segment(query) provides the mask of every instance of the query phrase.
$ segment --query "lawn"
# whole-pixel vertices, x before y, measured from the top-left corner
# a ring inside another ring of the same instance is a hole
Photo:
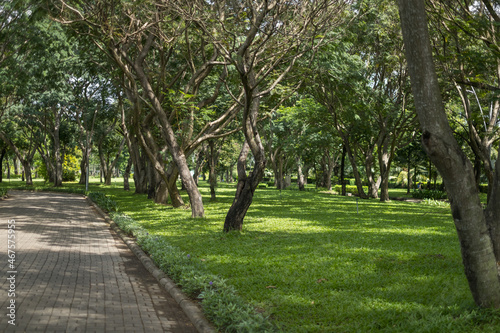
[[[120,190],[120,182],[108,187],[91,185],[91,189],[104,191],[116,201],[120,210],[138,222],[151,234],[179,248],[192,258],[201,262],[205,269],[224,278],[235,287],[240,296],[270,318],[279,329],[287,332],[500,332],[500,316],[495,312],[476,309],[468,288],[462,266],[458,242],[449,207],[397,201],[382,203],[376,200],[362,200],[317,192],[279,191],[273,189],[259,188],[245,220],[242,233],[223,234],[222,227],[235,190],[232,184],[219,184],[216,202],[209,202],[210,194],[205,182],[200,185],[204,199],[206,219],[191,219],[189,209],[178,209],[154,204],[144,196]]]

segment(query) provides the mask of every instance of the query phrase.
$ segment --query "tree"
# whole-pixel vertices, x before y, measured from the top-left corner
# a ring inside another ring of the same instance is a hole
[[[132,107],[134,127],[145,120],[160,130],[161,137],[169,151],[175,164],[172,175],[179,174],[189,195],[193,217],[202,217],[204,213],[202,198],[190,171],[187,159],[203,141],[220,137],[232,133],[224,130],[232,121],[240,107],[236,102],[227,109],[212,113],[206,110],[217,100],[222,82],[227,74],[224,69],[216,70],[221,65],[217,60],[219,54],[216,48],[199,33],[198,27],[189,16],[184,15],[184,4],[179,4],[174,1],[128,2],[124,1],[118,2],[97,1],[84,3],[69,1],[52,1],[55,7],[54,14],[61,23],[69,24],[81,34],[89,35],[97,46],[114,62],[114,66],[122,72],[120,83]],[[138,130],[129,136],[129,149],[138,147],[134,142],[134,136],[142,147],[153,166],[166,183],[175,184],[167,174],[154,148],[148,134]],[[212,75],[219,78],[220,83],[203,88],[207,78]],[[208,97],[201,94],[202,90],[211,91]],[[137,159],[136,149],[131,151],[131,156]]]
[[[262,99],[272,92],[291,70],[299,58],[312,52],[324,39],[323,33],[327,28],[339,24],[343,19],[343,11],[348,1],[294,2],[276,0],[272,1],[263,0],[261,1],[244,1],[237,3],[222,1],[209,2],[201,1],[192,1],[189,9],[183,8],[184,16],[194,19],[223,58],[225,67],[236,70],[238,82],[238,93],[231,93],[242,108],[242,127],[245,140],[238,161],[238,183],[234,201],[229,210],[224,223],[224,231],[241,230],[244,218],[252,202],[254,193],[264,174],[266,163],[265,149],[257,126]],[[246,159],[251,151],[254,162],[252,173],[246,175]]]
[[[478,306],[500,308],[500,282],[497,264],[500,260],[500,204],[500,163],[496,163],[490,201],[484,211],[480,201],[472,164],[454,138],[445,112],[433,60],[426,15],[424,0],[399,0],[399,9],[406,54],[416,109],[422,131],[422,143],[428,155],[441,174],[450,200],[452,214],[460,243],[465,272],[474,300]]]
[[[500,21],[491,1],[487,0],[473,3],[466,1],[459,1],[453,5],[443,1],[429,1],[431,27],[435,30],[438,37],[431,40],[436,54],[437,68],[444,78],[443,82],[448,88],[445,96],[447,103],[447,110],[459,110],[455,114],[461,119],[465,120],[465,131],[467,135],[467,140],[475,159],[474,163],[476,174],[476,180],[479,186],[481,179],[481,173],[484,173],[489,184],[493,183],[494,171],[491,152],[494,143],[500,139],[498,120],[500,105],[498,94],[500,87],[498,80],[500,73],[498,53],[500,49],[500,39],[497,32],[497,25]],[[493,188],[489,185],[488,201]],[[461,107],[452,107],[460,103]]]

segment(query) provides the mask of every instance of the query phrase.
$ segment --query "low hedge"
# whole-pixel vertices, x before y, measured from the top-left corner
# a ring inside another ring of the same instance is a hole
[[[435,190],[419,190],[412,192],[412,197],[418,199],[429,199],[440,200],[447,199],[447,193],[443,191]]]
[[[88,192],[88,197],[102,209],[108,212],[118,211],[117,210],[117,203],[108,196],[102,192]]]
[[[353,185],[346,185],[346,192],[349,193],[356,195],[358,194],[358,191],[357,186]],[[336,185],[334,188],[335,191],[340,193],[341,191],[342,193],[342,186],[340,185]],[[368,187],[367,186],[363,186],[363,190],[366,192],[368,191]]]
[[[137,222],[130,217],[120,213],[113,213],[112,217],[116,224],[124,231],[130,235],[136,237],[137,243],[165,273],[180,286],[185,293],[196,299],[200,300],[203,309],[207,317],[220,331],[225,332],[243,333],[248,332],[272,332],[276,330],[267,317],[258,312],[255,308],[244,301],[237,293],[234,287],[221,277],[209,272],[205,267],[202,260],[182,251],[178,248],[169,244],[164,237],[152,235]]]

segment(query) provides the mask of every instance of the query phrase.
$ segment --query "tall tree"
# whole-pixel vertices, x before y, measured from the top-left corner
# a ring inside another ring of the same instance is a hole
[[[51,2],[56,6],[55,14],[59,21],[70,24],[82,34],[90,34],[97,46],[111,58],[115,65],[123,74],[122,86],[134,111],[134,120],[136,125],[148,117],[147,113],[153,113],[153,124],[159,128],[162,138],[166,144],[189,196],[193,218],[205,215],[201,195],[190,172],[187,158],[203,141],[229,134],[223,130],[234,118],[239,107],[236,103],[227,109],[216,112],[206,112],[218,97],[222,82],[207,89],[212,92],[206,97],[199,93],[210,75],[223,79],[228,74],[223,70],[215,70],[221,64],[217,62],[218,52],[207,39],[201,36],[192,18],[179,14],[179,6],[173,1],[132,2],[124,1],[111,2],[103,1],[83,3],[79,1],[64,0]],[[158,173],[168,182],[167,176],[161,162],[157,160],[158,155],[149,149],[148,157]],[[136,132],[139,143],[147,145],[150,141],[139,138],[144,133]]]
[[[435,36],[431,41],[436,54],[437,68],[446,79],[442,82],[449,87],[446,99],[448,105],[447,110],[460,110],[454,114],[465,121],[465,127],[468,138],[468,143],[474,155],[475,161],[476,180],[479,186],[483,172],[489,184],[493,183],[494,169],[491,154],[494,142],[500,139],[498,120],[500,105],[498,94],[500,90],[500,59],[498,55],[500,48],[500,38],[498,32],[499,17],[495,11],[492,2],[488,0],[471,3],[467,1],[459,1],[453,4],[443,1],[429,1],[431,27],[436,31]],[[461,104],[462,108],[453,108],[453,104]],[[492,187],[489,185],[488,198],[490,198]]]
[[[349,1],[333,0],[314,2],[292,2],[279,0],[244,1],[238,3],[227,1],[206,2],[193,0],[188,9],[179,5],[185,16],[194,19],[219,52],[224,61],[225,66],[236,71],[239,91],[231,94],[242,107],[242,127],[245,140],[238,162],[238,183],[234,201],[227,214],[224,225],[224,231],[241,230],[244,218],[252,202],[255,191],[263,176],[266,164],[265,148],[261,139],[257,124],[262,100],[267,95],[286,77],[298,60],[306,54],[310,54],[324,39],[323,33],[328,28],[339,24],[343,19],[343,11]],[[244,162],[251,151],[255,163],[251,173],[247,175]]]
[[[473,166],[454,138],[445,112],[434,64],[427,23],[425,0],[399,0],[399,9],[406,54],[416,109],[422,130],[422,143],[428,155],[441,174],[450,200],[452,213],[460,243],[465,273],[475,302],[482,307],[500,308],[500,282],[497,263],[500,259],[500,204],[500,163],[496,163],[494,178],[492,185],[491,198],[485,210],[483,210],[475,180]]]

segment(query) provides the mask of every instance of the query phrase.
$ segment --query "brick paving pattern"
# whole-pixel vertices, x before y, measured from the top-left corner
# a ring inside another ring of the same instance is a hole
[[[123,242],[86,201],[83,197],[75,195],[50,193],[11,192],[10,198],[0,201],[0,267],[2,267],[0,285],[0,332],[197,332],[194,327],[171,296],[163,290]],[[7,248],[7,223],[15,219],[16,233],[16,269],[15,298],[8,296],[9,284]],[[8,307],[11,299],[15,299],[16,309],[15,326],[9,324]]]

